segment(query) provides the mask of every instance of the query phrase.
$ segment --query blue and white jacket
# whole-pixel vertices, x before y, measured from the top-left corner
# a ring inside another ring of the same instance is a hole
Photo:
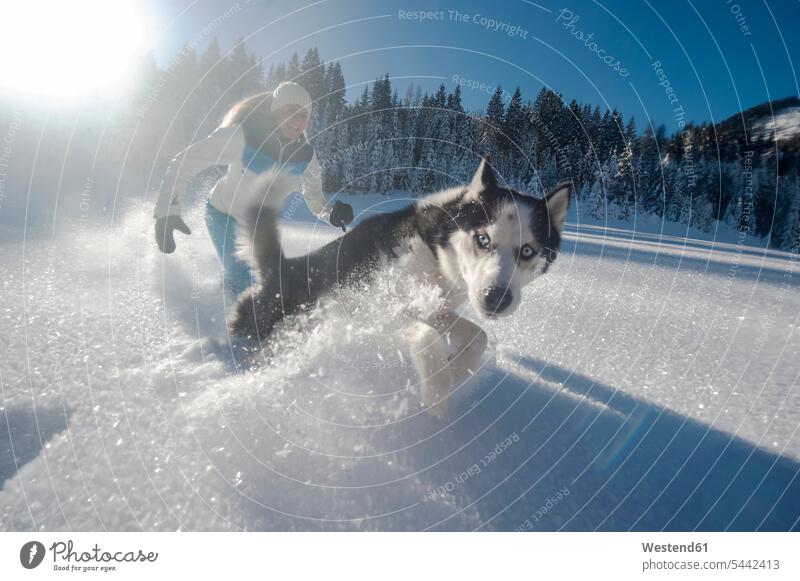
[[[304,136],[284,144],[276,132],[272,133],[258,150],[247,145],[243,128],[239,124],[221,128],[179,153],[170,163],[161,185],[155,210],[156,218],[180,214],[180,199],[192,179],[199,173],[213,166],[228,166],[228,171],[215,185],[210,196],[210,202],[214,208],[231,216],[238,221],[242,221],[253,204],[263,204],[278,208],[284,200],[267,200],[258,196],[268,196],[268,191],[258,187],[257,177],[274,168],[297,178],[297,191],[302,193],[310,210],[323,220],[329,210],[322,191],[321,171],[316,155]]]

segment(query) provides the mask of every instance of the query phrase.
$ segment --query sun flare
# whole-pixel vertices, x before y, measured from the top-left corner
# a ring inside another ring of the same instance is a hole
[[[133,0],[19,0],[3,4],[2,14],[4,29],[0,37],[0,86],[10,91],[56,98],[70,98],[117,85],[130,73],[129,68],[133,61],[143,53],[147,38],[145,20]]]

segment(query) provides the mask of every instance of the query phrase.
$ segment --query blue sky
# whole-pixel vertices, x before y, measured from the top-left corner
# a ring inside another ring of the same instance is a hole
[[[627,116],[635,116],[640,130],[649,118],[673,131],[679,119],[716,122],[758,103],[800,93],[793,62],[800,62],[797,35],[793,29],[800,20],[800,3],[787,1],[726,0],[686,1],[500,0],[492,2],[470,0],[455,2],[431,1],[304,0],[288,2],[167,0],[151,3],[156,30],[156,56],[163,65],[188,41],[202,48],[214,34],[226,49],[239,37],[245,37],[250,50],[269,60],[286,60],[294,50],[302,55],[310,46],[318,46],[324,59],[341,61],[351,100],[378,75],[388,72],[402,95],[409,81],[433,90],[441,81],[452,89],[457,78],[474,81],[474,88],[464,89],[464,100],[469,109],[485,106],[488,88],[499,84],[511,92],[517,84],[531,98],[545,85],[562,94],[565,99],[618,108]],[[423,19],[413,12],[434,12]]]

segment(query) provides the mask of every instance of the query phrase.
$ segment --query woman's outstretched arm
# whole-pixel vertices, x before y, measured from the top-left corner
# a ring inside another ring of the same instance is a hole
[[[180,198],[184,193],[187,185],[197,174],[210,167],[218,165],[227,165],[241,158],[245,143],[243,131],[239,125],[228,127],[220,128],[209,136],[193,144],[176,155],[170,163],[161,184],[155,210],[155,218],[163,218],[169,216],[180,216]]]

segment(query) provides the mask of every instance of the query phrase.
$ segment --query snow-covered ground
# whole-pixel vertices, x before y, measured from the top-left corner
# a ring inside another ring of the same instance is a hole
[[[91,222],[60,223],[55,234],[46,230],[5,232],[0,249],[0,530],[469,529],[534,530],[797,529],[800,516],[800,337],[797,330],[800,301],[798,264],[787,255],[737,243],[736,232],[720,232],[716,242],[690,237],[678,225],[585,223],[573,212],[560,256],[548,275],[529,288],[515,317],[485,324],[493,340],[483,368],[454,394],[448,415],[438,420],[420,411],[414,374],[392,318],[411,299],[423,309],[437,297],[388,273],[368,292],[345,295],[279,334],[279,354],[269,365],[250,373],[233,372],[225,348],[225,300],[218,283],[218,266],[198,213],[191,215],[192,237],[179,237],[177,254],[164,257],[155,249],[147,207],[121,213],[109,227]],[[336,230],[306,221],[303,207],[290,205],[293,220],[284,233],[294,253],[336,237]],[[407,201],[377,196],[352,198],[360,211],[384,211]]]

